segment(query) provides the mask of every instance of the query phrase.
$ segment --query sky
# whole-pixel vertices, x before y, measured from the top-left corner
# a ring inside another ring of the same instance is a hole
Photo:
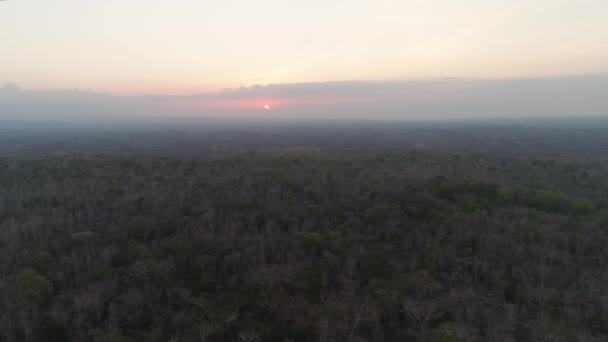
[[[602,0],[337,0],[259,0],[253,1],[219,0],[52,0],[8,0],[0,4],[0,82],[14,81],[24,87],[36,89],[87,89],[116,94],[165,93],[177,94],[195,93],[250,85],[355,80],[392,80],[452,77],[477,78],[508,78],[554,76],[608,72],[608,1]]]
[[[596,86],[597,77],[608,74],[608,0],[337,0],[258,0],[254,1],[218,0],[52,0],[0,0],[0,83],[17,84],[21,90],[47,98],[53,94],[67,102],[73,94],[75,103],[81,102],[85,92],[141,103],[146,95],[165,96],[163,105],[183,114],[201,111],[257,108],[337,106],[365,101],[373,108],[388,106],[387,94],[403,93],[394,89],[425,83],[445,89],[445,79],[460,79],[458,87],[519,80],[571,80],[593,80],[587,87]],[[455,90],[446,90],[416,90],[414,97],[421,103],[433,95],[434,100],[455,101]],[[257,84],[258,89],[281,89],[282,93],[247,99],[226,95],[244,92],[250,95]],[[316,96],[303,96],[295,90],[315,88]],[[365,97],[353,89],[365,85]]]

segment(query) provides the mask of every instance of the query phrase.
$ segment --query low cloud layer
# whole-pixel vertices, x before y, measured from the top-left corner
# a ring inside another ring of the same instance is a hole
[[[566,117],[608,115],[608,75],[603,75],[537,79],[487,80],[445,79],[423,81],[368,82],[360,81],[259,85],[210,93],[181,96],[160,95],[138,96],[117,96],[85,91],[54,91],[44,92],[23,90],[11,82],[0,88],[0,120],[55,121],[105,121],[116,122],[157,118],[250,118],[263,117],[295,119],[319,118],[378,119],[424,119]]]

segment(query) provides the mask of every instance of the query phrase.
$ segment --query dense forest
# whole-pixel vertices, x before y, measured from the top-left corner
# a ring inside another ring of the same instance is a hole
[[[532,129],[409,130],[410,136],[393,131],[370,133],[358,128],[348,139],[334,133],[306,139],[306,134],[289,134],[291,147],[270,142],[283,139],[267,133],[250,138],[260,143],[228,143],[229,138],[247,142],[247,136],[213,133],[226,139],[199,145],[171,133],[171,140],[189,147],[158,152],[132,141],[121,149],[122,139],[110,146],[77,144],[73,138],[25,146],[5,143],[0,161],[0,341],[324,341],[539,341],[606,341],[608,337],[608,162],[606,146],[595,143],[608,140],[608,130],[584,128],[590,134],[577,134],[564,128],[551,135]],[[158,146],[175,146],[158,140]]]

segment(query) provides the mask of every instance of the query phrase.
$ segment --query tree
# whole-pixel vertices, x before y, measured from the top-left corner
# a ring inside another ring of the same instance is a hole
[[[44,301],[51,292],[52,288],[51,282],[42,275],[32,269],[27,268],[22,270],[18,273],[16,278],[17,300],[19,305],[23,307],[29,307],[40,304]]]

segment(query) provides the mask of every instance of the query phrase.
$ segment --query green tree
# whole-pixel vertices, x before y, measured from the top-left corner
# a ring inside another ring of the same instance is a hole
[[[52,291],[52,285],[50,281],[42,275],[32,269],[27,268],[20,271],[17,275],[16,280],[17,294],[18,301],[20,305],[33,305],[42,303]]]

